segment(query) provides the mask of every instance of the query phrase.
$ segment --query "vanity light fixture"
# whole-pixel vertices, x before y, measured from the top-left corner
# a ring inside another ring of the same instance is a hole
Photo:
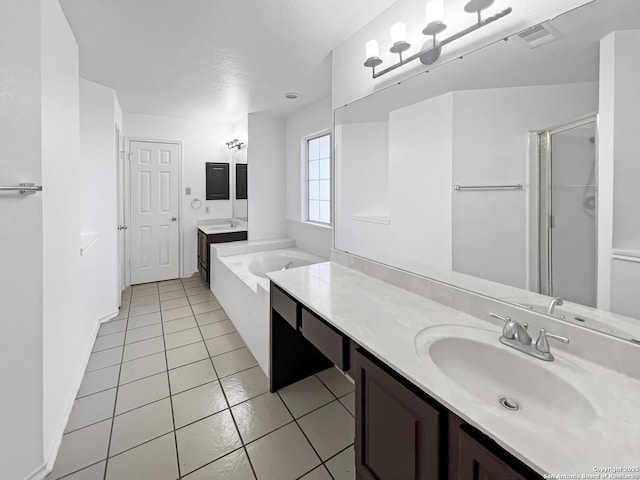
[[[237,139],[234,139],[226,143],[228,149],[236,148],[239,150],[241,149],[244,144],[244,143]]]
[[[402,22],[397,22],[391,28],[391,34],[392,44],[388,51],[399,54],[399,61],[377,73],[375,68],[383,63],[379,53],[379,45],[377,40],[370,40],[365,45],[366,59],[364,66],[372,69],[372,78],[377,78],[417,59],[425,65],[431,65],[437,61],[444,46],[508,15],[513,11],[510,7],[486,19],[482,19],[482,11],[488,8],[493,4],[495,0],[469,0],[463,9],[468,13],[474,13],[478,16],[476,23],[442,40],[438,40],[437,36],[447,29],[447,25],[444,20],[444,13],[443,0],[427,0],[425,9],[427,25],[421,32],[432,39],[425,43],[420,51],[404,59],[403,52],[407,51],[411,46],[407,39],[406,25]]]

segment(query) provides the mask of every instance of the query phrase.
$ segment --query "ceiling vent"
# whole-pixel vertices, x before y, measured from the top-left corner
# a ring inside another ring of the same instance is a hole
[[[530,48],[536,48],[554,41],[561,37],[560,36],[559,32],[552,27],[548,22],[536,25],[525,30],[518,34],[518,37],[524,41]]]

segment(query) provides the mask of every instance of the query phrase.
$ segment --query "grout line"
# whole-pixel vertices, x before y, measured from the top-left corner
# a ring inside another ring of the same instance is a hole
[[[169,396],[171,411],[172,420],[175,451],[177,466],[178,474],[178,478],[182,478],[181,472],[180,461],[178,447],[177,436],[174,411],[173,402],[172,388],[169,373],[169,369],[166,344],[166,338],[164,334],[164,325],[161,312],[161,326],[163,333],[163,339],[165,359],[165,363],[167,368],[166,372],[169,389]]]
[[[206,350],[209,355],[209,360],[214,370],[215,375],[218,380],[220,387],[220,389],[227,405],[227,408],[234,424],[238,438],[239,438],[246,457],[251,469],[254,476],[257,480],[257,475],[255,469],[247,451],[246,446],[241,434],[236,420],[231,409],[230,403],[219,376],[212,357],[211,356],[205,341],[200,325],[198,325],[198,329],[205,345]],[[191,309],[193,313],[193,308],[190,306]]]
[[[124,353],[125,349],[123,345],[121,360],[118,371],[118,378],[116,384],[116,391],[111,420],[111,426],[109,436],[105,461],[105,466],[103,476],[103,480],[107,479],[108,466],[109,462],[109,456],[111,448],[111,444],[113,436],[113,431],[115,420],[115,414],[118,398],[120,378],[122,371],[122,366],[124,358]],[[130,308],[129,309],[126,325],[128,327],[129,322],[129,318]],[[126,342],[127,330],[125,327],[125,335],[123,343]]]
[[[323,461],[321,457],[318,453],[315,447],[310,440],[304,431],[291,411],[280,395],[279,391],[274,393],[278,396],[293,419],[294,422],[311,447],[320,462],[320,465],[323,465]],[[319,466],[317,465],[307,472],[301,476],[303,476],[312,471],[316,469]]]
[[[244,447],[240,447],[219,457],[205,464],[190,472],[189,473],[188,475],[191,475],[198,471],[203,469],[208,466],[232,454],[237,452],[242,449]]]
[[[65,475],[61,477],[57,477],[56,479],[51,479],[54,480],[62,480],[70,478],[71,476],[83,471],[105,461],[105,459],[100,460],[100,461],[93,463],[73,472],[66,474]],[[48,475],[45,479],[50,480]],[[106,469],[106,464],[105,467]]]

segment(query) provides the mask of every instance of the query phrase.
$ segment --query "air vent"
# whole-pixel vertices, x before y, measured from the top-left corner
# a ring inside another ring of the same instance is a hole
[[[554,41],[560,37],[559,33],[548,23],[542,23],[544,24],[539,24],[525,30],[517,35],[518,37],[528,44],[530,48],[536,48]]]

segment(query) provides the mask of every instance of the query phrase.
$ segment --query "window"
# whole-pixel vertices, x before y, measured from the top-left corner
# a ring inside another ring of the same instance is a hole
[[[331,225],[331,134],[325,134],[323,135],[306,139],[306,170],[307,174],[306,195],[306,199],[307,221],[317,223]]]

